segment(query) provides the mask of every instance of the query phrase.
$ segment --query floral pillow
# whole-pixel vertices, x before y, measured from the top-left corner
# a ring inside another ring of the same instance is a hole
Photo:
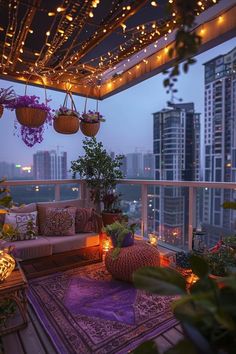
[[[50,208],[46,209],[46,213],[45,224],[44,228],[43,233],[46,236],[70,236],[75,235],[75,221],[76,207],[70,207],[66,208]]]
[[[3,226],[3,229],[6,235],[12,241],[19,241],[24,240],[35,239],[38,233],[37,224],[37,211],[33,212],[27,213],[11,213],[11,212],[5,215],[5,222]]]
[[[87,232],[89,232],[94,231],[94,227],[93,216],[94,210],[91,208],[78,208],[76,212],[75,223],[75,229],[76,233]]]

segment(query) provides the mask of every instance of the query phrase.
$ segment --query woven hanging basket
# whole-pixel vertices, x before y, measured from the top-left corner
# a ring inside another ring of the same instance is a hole
[[[37,128],[44,124],[45,121],[47,116],[47,112],[41,109],[37,108],[26,107],[22,107],[20,108],[16,108],[16,116],[19,123],[27,127],[32,128]]]
[[[16,117],[18,121],[20,124],[29,128],[38,128],[42,125],[43,125],[46,120],[47,116],[47,112],[44,110],[39,108],[25,107],[18,107],[20,108],[16,108]],[[44,87],[45,97],[45,103],[47,106],[47,97],[46,88],[43,80],[40,75],[39,77],[42,81]],[[29,80],[32,75],[31,74],[27,80],[25,88],[25,96],[27,91],[27,87]]]
[[[66,115],[59,115],[58,117],[54,119],[53,125],[56,132],[63,134],[73,134],[78,132],[80,123],[79,122],[79,118],[75,116],[71,115],[72,116]]]
[[[3,114],[4,108],[2,104],[0,104],[0,118],[1,118]]]
[[[93,137],[98,133],[100,126],[100,122],[94,123],[90,123],[81,121],[80,124],[81,131],[85,136],[89,137]]]
[[[62,113],[57,116],[54,119],[53,125],[56,132],[63,134],[74,134],[78,132],[80,124],[79,117],[76,115],[71,114],[71,115]],[[66,109],[67,109],[67,104],[69,98],[71,102],[71,107],[70,111],[75,112],[76,114],[76,109],[74,101],[71,92],[66,92],[66,94],[63,105],[62,107]]]

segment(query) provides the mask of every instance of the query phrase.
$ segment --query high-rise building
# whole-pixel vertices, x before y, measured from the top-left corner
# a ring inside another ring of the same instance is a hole
[[[204,64],[205,68],[205,103],[204,126],[204,181],[227,182],[236,182],[236,47],[227,54],[218,56]],[[203,224],[208,234],[208,241],[210,246],[218,241],[221,236],[235,232],[235,211],[231,210],[226,210],[221,207],[224,201],[233,200],[236,198],[235,191],[227,190],[209,189],[204,191]]]
[[[67,154],[68,153],[64,152],[59,153],[54,150],[50,150],[52,151],[39,151],[33,155],[33,165],[34,177],[36,180],[53,179],[66,179],[67,177]]]
[[[154,179],[154,154],[152,153],[147,153],[143,154],[143,165],[142,178],[147,179]]]
[[[128,153],[126,156],[127,166],[127,177],[130,178],[141,178],[142,174],[143,166],[143,157],[142,153],[136,152],[132,153]]]
[[[188,181],[195,180],[199,180],[200,146],[200,114],[194,112],[194,103],[185,103],[181,104],[173,104],[170,108],[157,112],[153,114],[154,122],[154,144],[155,166],[155,180],[175,180],[179,181],[183,180]],[[177,246],[185,247],[188,239],[188,196],[184,188],[178,187],[157,187],[155,190],[154,221],[155,223],[154,228],[159,234],[161,240]]]

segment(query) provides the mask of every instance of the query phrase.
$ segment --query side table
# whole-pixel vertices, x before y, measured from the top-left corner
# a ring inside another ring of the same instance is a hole
[[[27,281],[23,273],[23,272],[19,266],[18,265],[14,271],[11,274],[3,283],[0,283],[0,305],[6,300],[11,300],[15,303],[16,307],[19,311],[21,321],[17,324],[13,324],[8,326],[0,323],[0,335],[6,334],[23,328],[27,325],[27,299],[26,297]],[[10,320],[6,318],[7,322]]]

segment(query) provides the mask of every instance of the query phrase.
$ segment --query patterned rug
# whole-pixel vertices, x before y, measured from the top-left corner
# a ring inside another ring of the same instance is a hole
[[[112,280],[102,263],[99,263],[35,279],[29,281],[29,299],[45,329],[51,338],[58,352],[62,354],[74,353],[85,354],[126,353],[145,341],[158,335],[169,329],[177,323],[173,316],[170,308],[171,298],[149,294],[143,291],[137,290],[130,284],[119,281]]]

